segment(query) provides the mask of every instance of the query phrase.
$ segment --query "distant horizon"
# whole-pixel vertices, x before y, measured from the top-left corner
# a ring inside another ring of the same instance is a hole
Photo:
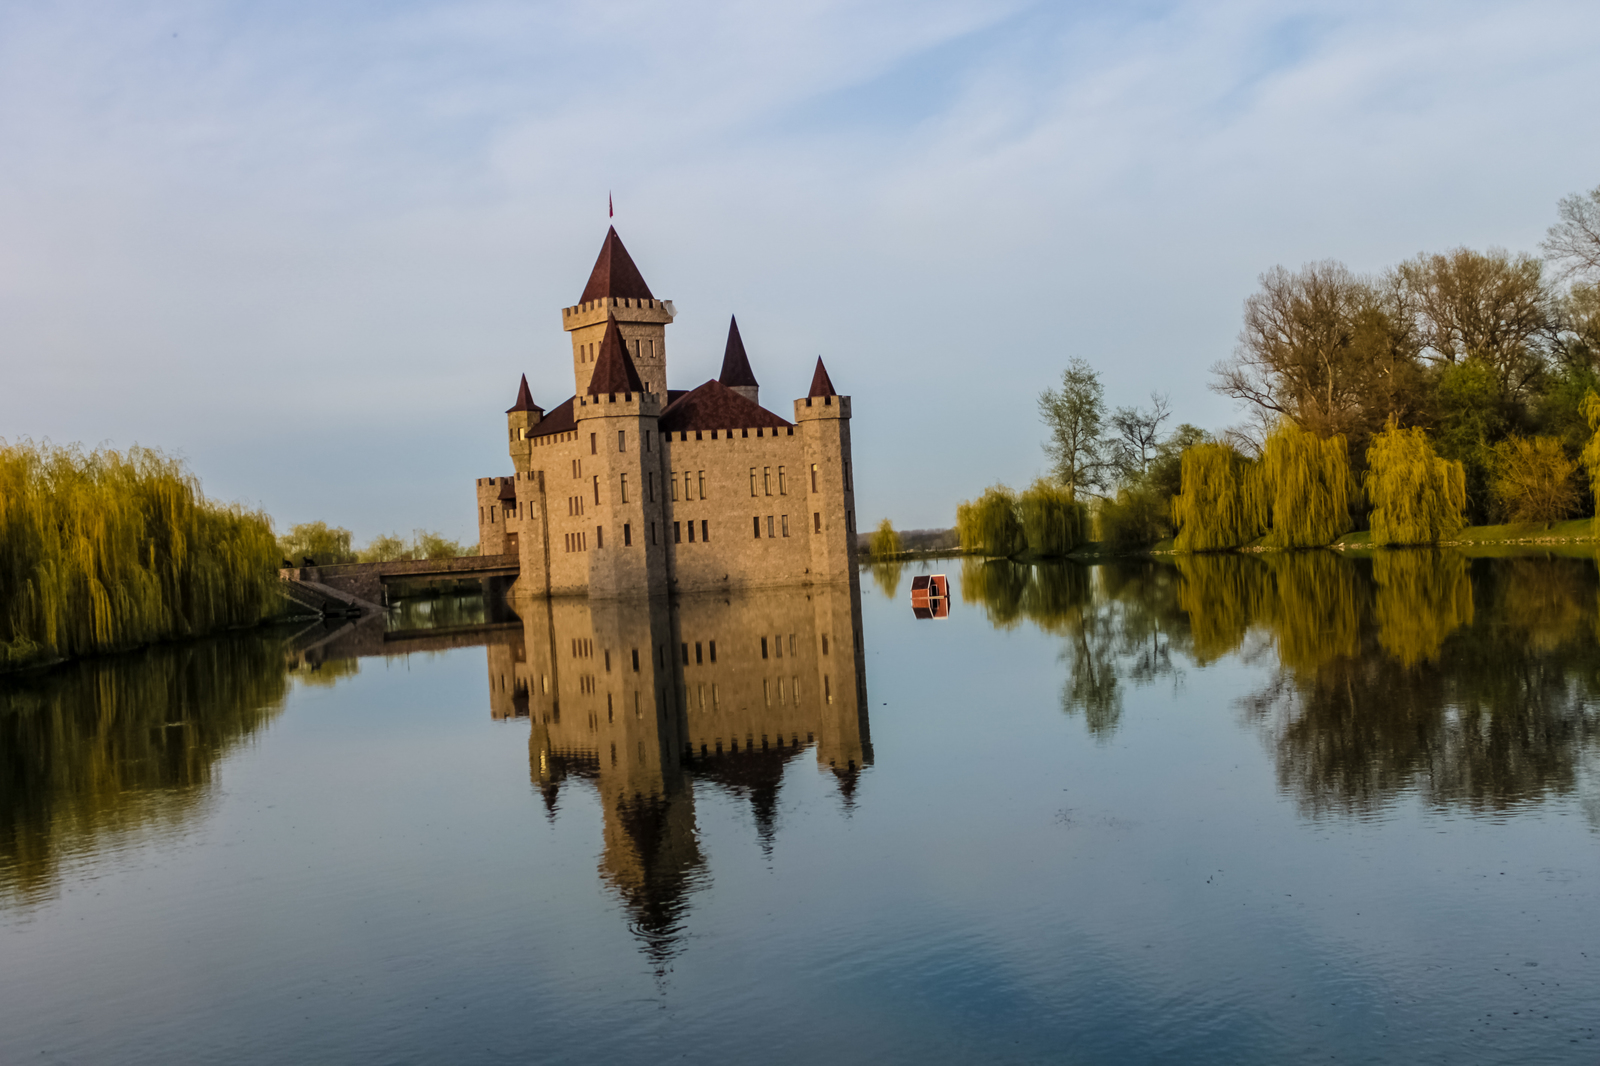
[[[537,403],[558,403],[573,391],[560,313],[580,293],[608,224],[615,224],[653,292],[679,309],[668,337],[670,388],[690,388],[717,375],[729,315],[736,315],[766,406],[784,416],[821,355],[839,391],[852,396],[860,527],[950,528],[957,503],[1000,481],[1020,487],[1047,470],[1034,399],[1078,356],[1100,371],[1110,408],[1170,393],[1174,418],[1216,431],[1242,415],[1208,387],[1211,367],[1233,351],[1243,303],[1265,270],[1333,257],[1364,274],[1456,246],[1535,253],[1561,197],[1600,186],[1600,146],[1582,133],[1600,101],[1591,55],[1600,15],[1591,5],[1305,4],[1288,13],[1255,5],[1157,4],[1131,11],[1037,4],[805,5],[755,11],[715,3],[663,11],[570,5],[527,10],[421,2],[404,7],[101,5],[69,10],[27,3],[0,11],[0,228],[0,327],[6,336],[0,438],[153,447],[185,459],[209,496],[265,509],[280,530],[314,519],[351,529],[357,542],[424,529],[475,542],[474,478],[508,473],[503,417],[525,372]]]

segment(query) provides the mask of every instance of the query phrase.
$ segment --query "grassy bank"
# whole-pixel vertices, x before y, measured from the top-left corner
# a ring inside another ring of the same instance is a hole
[[[0,670],[14,669],[257,623],[277,607],[276,584],[279,555],[269,519],[263,514],[208,500],[182,463],[154,450],[135,447],[123,453],[0,440]]]

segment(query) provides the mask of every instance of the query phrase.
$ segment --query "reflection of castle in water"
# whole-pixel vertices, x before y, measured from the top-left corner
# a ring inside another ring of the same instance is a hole
[[[859,586],[852,582],[742,594],[625,601],[594,601],[576,597],[516,602],[524,616],[521,631],[487,648],[492,715],[499,719],[529,719],[530,773],[554,818],[562,789],[581,781],[597,790],[605,817],[601,876],[619,893],[652,957],[661,965],[671,955],[689,894],[705,874],[695,824],[693,781],[706,780],[749,801],[763,848],[772,847],[778,794],[784,770],[809,746],[834,777],[846,804],[852,803],[858,775],[872,758],[866,711]]]

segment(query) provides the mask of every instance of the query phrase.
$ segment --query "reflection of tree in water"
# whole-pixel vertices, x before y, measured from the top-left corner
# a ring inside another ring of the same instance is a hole
[[[29,902],[48,897],[57,881],[62,856],[102,848],[106,837],[144,829],[173,828],[188,819],[208,797],[216,762],[270,721],[281,708],[289,683],[280,643],[254,635],[242,635],[80,662],[44,674],[0,680],[0,894]]]
[[[1144,686],[1159,677],[1175,675],[1171,655],[1172,629],[1186,625],[1174,595],[1176,583],[1170,567],[1147,561],[1092,568],[1069,562],[1025,565],[967,560],[963,563],[962,601],[982,604],[993,624],[1008,629],[1024,619],[1063,639],[1062,658],[1070,669],[1060,697],[1066,714],[1083,714],[1088,727],[1095,736],[1108,737],[1117,727],[1123,711],[1123,681]]]
[[[874,582],[889,600],[893,600],[897,597],[902,576],[906,566],[905,562],[881,561],[869,564],[866,568]]]
[[[1470,561],[1457,552],[1422,550],[1377,552],[1370,560],[1323,551],[1178,556],[1170,563],[1121,561],[1085,569],[1072,565],[963,568],[963,596],[1007,627],[1025,618],[1064,639],[1062,657],[1072,670],[1061,695],[1065,711],[1080,714],[1097,737],[1114,731],[1122,713],[1122,686],[1174,675],[1174,650],[1203,665],[1235,652],[1270,655],[1276,667],[1271,681],[1243,704],[1272,743],[1281,783],[1310,812],[1358,812],[1382,806],[1401,791],[1416,790],[1430,802],[1497,810],[1577,790],[1582,761],[1600,728],[1590,702],[1600,693],[1600,653],[1595,640],[1600,583],[1593,564],[1583,559],[1521,558]]]
[[[1600,688],[1600,661],[1582,604],[1594,602],[1595,571],[1585,562],[1559,559],[1482,560],[1472,565],[1451,553],[1421,552],[1373,561],[1376,597],[1358,649],[1326,655],[1319,663],[1282,663],[1275,679],[1246,702],[1247,712],[1264,727],[1276,751],[1280,782],[1310,812],[1358,812],[1379,808],[1401,791],[1414,789],[1432,804],[1461,803],[1475,809],[1502,809],[1574,791],[1580,762],[1600,725],[1588,702]]]

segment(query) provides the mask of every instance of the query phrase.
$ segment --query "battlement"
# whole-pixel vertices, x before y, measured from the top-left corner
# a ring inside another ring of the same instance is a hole
[[[796,422],[807,420],[832,419],[849,419],[851,415],[851,396],[821,396],[799,399],[794,402]]]
[[[576,396],[574,418],[580,420],[588,417],[635,416],[642,417],[658,417],[662,408],[660,396],[653,393],[630,393],[626,392]]]
[[[795,439],[795,426],[759,427],[740,429],[727,429],[662,431],[662,440],[669,443],[683,443],[695,441],[714,441],[721,440],[729,442],[758,439],[775,440],[780,438]]]
[[[638,323],[669,324],[675,319],[675,310],[672,301],[637,298],[606,297],[562,309],[563,327],[568,332],[594,325],[603,325],[609,316],[614,315],[621,323]]]

